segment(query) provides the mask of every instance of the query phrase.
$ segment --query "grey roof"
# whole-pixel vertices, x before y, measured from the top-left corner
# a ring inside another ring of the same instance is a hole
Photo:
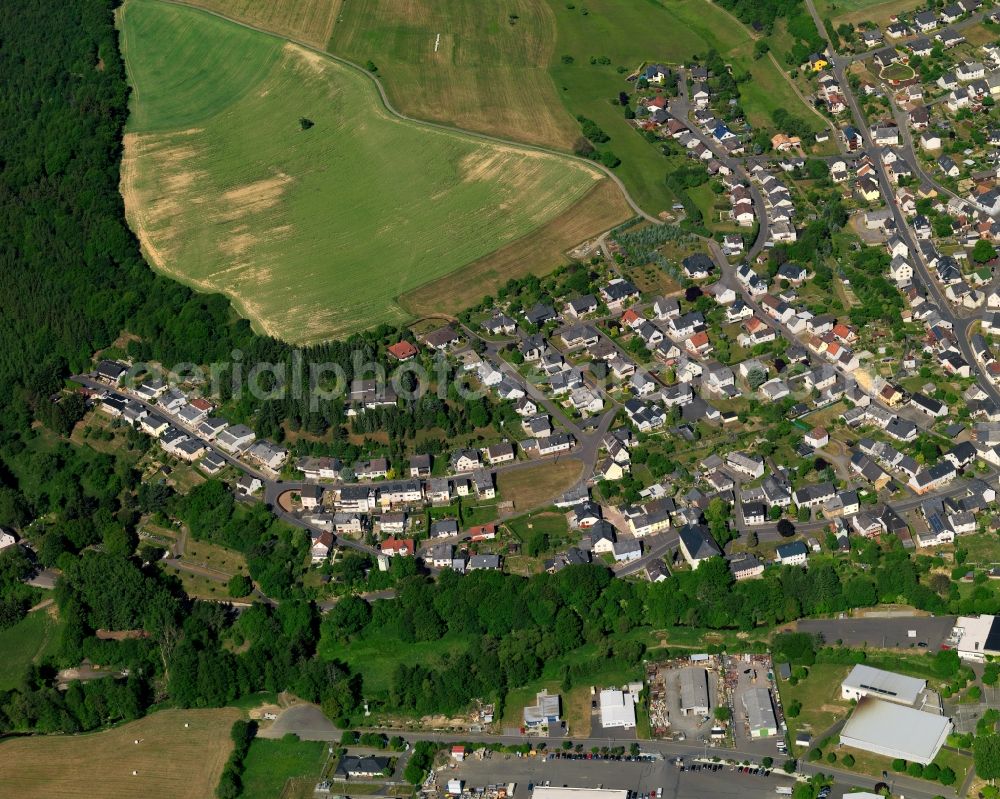
[[[926,685],[927,681],[861,664],[857,664],[842,682],[843,686],[883,698],[900,704],[913,705]]]
[[[500,559],[498,555],[492,554],[474,555],[469,558],[467,566],[468,570],[487,569],[496,570],[500,568]]]
[[[386,757],[365,755],[359,756],[345,754],[341,759],[334,774],[346,776],[352,774],[378,774],[387,769],[390,763],[390,758]]]
[[[744,692],[743,701],[746,711],[747,719],[751,730],[763,730],[776,729],[777,725],[771,701],[770,691],[766,688],[753,688]]]
[[[680,675],[680,705],[681,709],[704,708],[709,708],[708,677],[706,670],[700,667],[688,667],[681,670]]]
[[[710,534],[707,527],[699,524],[695,525],[687,524],[682,527],[679,532],[680,539],[693,559],[698,560],[715,556],[721,556],[722,552],[717,544]]]
[[[861,699],[841,732],[841,742],[847,745],[886,755],[924,764],[931,762],[939,750],[952,726],[950,719],[866,696]]]

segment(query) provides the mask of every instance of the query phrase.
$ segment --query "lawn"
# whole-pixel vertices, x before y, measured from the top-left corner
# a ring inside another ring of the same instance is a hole
[[[312,342],[383,322],[403,322],[408,316],[396,301],[399,296],[479,260],[561,216],[602,181],[602,174],[584,162],[485,141],[392,117],[380,103],[375,87],[365,75],[307,50],[195,10],[151,0],[128,0],[120,14],[124,50],[133,92],[122,170],[122,187],[128,217],[154,267],[200,290],[225,292],[258,329],[293,342]],[[306,118],[314,124],[306,130],[299,121]]]
[[[959,548],[966,550],[968,554],[967,562],[981,567],[992,566],[1000,562],[1000,541],[996,534],[984,533],[963,536],[959,541]]]
[[[497,477],[497,489],[502,500],[512,502],[516,510],[529,510],[549,503],[570,488],[582,476],[583,466],[581,461],[571,458],[539,463],[528,467],[500,472]]]
[[[906,64],[897,63],[886,66],[882,69],[880,75],[881,78],[888,81],[901,81],[910,79],[915,75],[914,70]]]
[[[189,597],[211,601],[218,600],[230,601],[227,586],[227,578],[210,573],[194,572],[174,566],[164,566],[166,573],[177,577],[180,581],[182,589]]]
[[[247,573],[247,567],[245,557],[237,551],[205,541],[201,541],[188,537],[185,544],[184,557],[185,562],[191,563],[208,570],[214,571],[227,578],[237,573]]]
[[[290,737],[286,739],[273,740],[257,738],[252,743],[246,758],[243,779],[242,799],[271,799],[282,796],[287,780],[302,777],[311,778],[310,793],[312,785],[319,781],[321,770],[327,758],[327,744],[320,741],[303,741]]]
[[[803,729],[814,735],[818,735],[824,732],[838,719],[846,716],[851,707],[850,703],[841,699],[840,684],[852,667],[845,664],[818,663],[809,667],[809,676],[801,680],[795,686],[786,680],[778,679],[778,686],[783,706],[787,708],[793,701],[801,702],[801,711],[798,717],[793,718],[786,716],[790,737],[794,741],[796,734]]]
[[[523,541],[530,535],[534,533],[544,533],[554,540],[565,539],[569,532],[567,519],[564,513],[560,511],[546,511],[522,516],[509,520],[505,524],[517,538]]]
[[[870,752],[850,747],[836,745],[830,747],[828,751],[835,751],[841,761],[849,752],[855,759],[855,764],[849,768],[850,771],[880,778],[884,772],[894,773],[892,769],[893,759]],[[957,776],[956,785],[961,786],[964,782],[968,769],[972,767],[972,759],[955,752],[942,749],[933,762],[942,768],[950,766]],[[926,787],[927,793],[940,795],[934,786],[941,784],[936,781],[928,780],[923,783]],[[838,763],[839,767],[846,768]]]
[[[29,614],[17,624],[0,632],[0,650],[3,654],[0,667],[0,691],[11,690],[19,685],[29,664],[39,662],[46,656],[54,655],[58,645],[62,625],[55,616],[54,607],[38,610]]]
[[[2,794],[22,799],[81,798],[123,799],[141,796],[145,799],[202,799],[212,796],[232,747],[230,732],[233,722],[241,716],[238,710],[229,708],[208,710],[164,710],[132,723],[94,734],[67,736],[43,736],[12,739],[0,744],[0,757],[3,761]]]
[[[543,0],[512,0],[502,3],[473,0],[353,0],[343,5],[342,16],[334,28],[328,50],[363,64],[371,60],[377,65],[393,104],[406,114],[521,141],[569,150],[578,134],[578,126],[561,105],[547,69],[553,57],[556,40],[556,14]]]

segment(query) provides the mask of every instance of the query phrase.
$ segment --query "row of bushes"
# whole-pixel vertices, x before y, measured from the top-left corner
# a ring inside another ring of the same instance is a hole
[[[231,738],[234,744],[234,748],[222,773],[216,792],[218,799],[236,799],[242,795],[243,788],[242,777],[246,756],[257,731],[257,723],[253,721],[237,720],[231,728]]]

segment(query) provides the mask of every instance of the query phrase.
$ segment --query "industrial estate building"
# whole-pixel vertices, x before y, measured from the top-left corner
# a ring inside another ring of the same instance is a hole
[[[605,728],[615,728],[632,729],[636,727],[635,699],[633,694],[618,690],[602,690],[600,694],[600,707],[601,725]]]
[[[557,787],[540,786],[536,785],[532,792],[532,799],[628,799],[629,791],[624,789]]]
[[[1000,655],[1000,624],[997,617],[992,615],[983,615],[976,617],[958,617],[947,643],[955,648],[962,659],[977,661],[983,661],[987,655]]]
[[[679,675],[680,689],[680,710],[683,715],[707,715],[710,707],[708,684],[708,672],[702,667],[689,667],[681,670]]]
[[[542,726],[559,724],[560,716],[560,698],[559,694],[551,695],[546,691],[542,691],[536,694],[536,705],[523,707],[523,718],[524,726],[528,728],[536,728]]]
[[[845,746],[926,765],[934,759],[945,742],[953,726],[950,719],[869,696],[862,697],[840,734],[840,743]]]
[[[863,665],[858,663],[841,684],[842,698],[848,700],[859,700],[868,695],[906,706],[913,706],[926,686],[927,681]]]
[[[769,737],[777,734],[777,723],[771,700],[770,691],[766,688],[753,688],[743,692],[743,701],[751,737]]]

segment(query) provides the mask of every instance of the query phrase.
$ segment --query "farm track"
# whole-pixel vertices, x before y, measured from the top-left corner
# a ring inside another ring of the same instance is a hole
[[[383,106],[387,112],[401,120],[436,129],[459,134],[478,140],[571,159],[588,165],[601,172],[615,184],[632,210],[639,216],[654,224],[663,224],[661,220],[647,213],[631,196],[624,184],[612,170],[597,162],[555,149],[536,145],[522,143],[514,140],[468,130],[446,124],[413,117],[402,113],[393,106],[380,79],[360,65],[350,60],[328,52],[300,39],[276,33],[260,26],[233,18],[223,13],[181,0],[158,0],[161,2],[202,12],[249,30],[292,43],[310,52],[340,64],[364,75],[374,82]]]

